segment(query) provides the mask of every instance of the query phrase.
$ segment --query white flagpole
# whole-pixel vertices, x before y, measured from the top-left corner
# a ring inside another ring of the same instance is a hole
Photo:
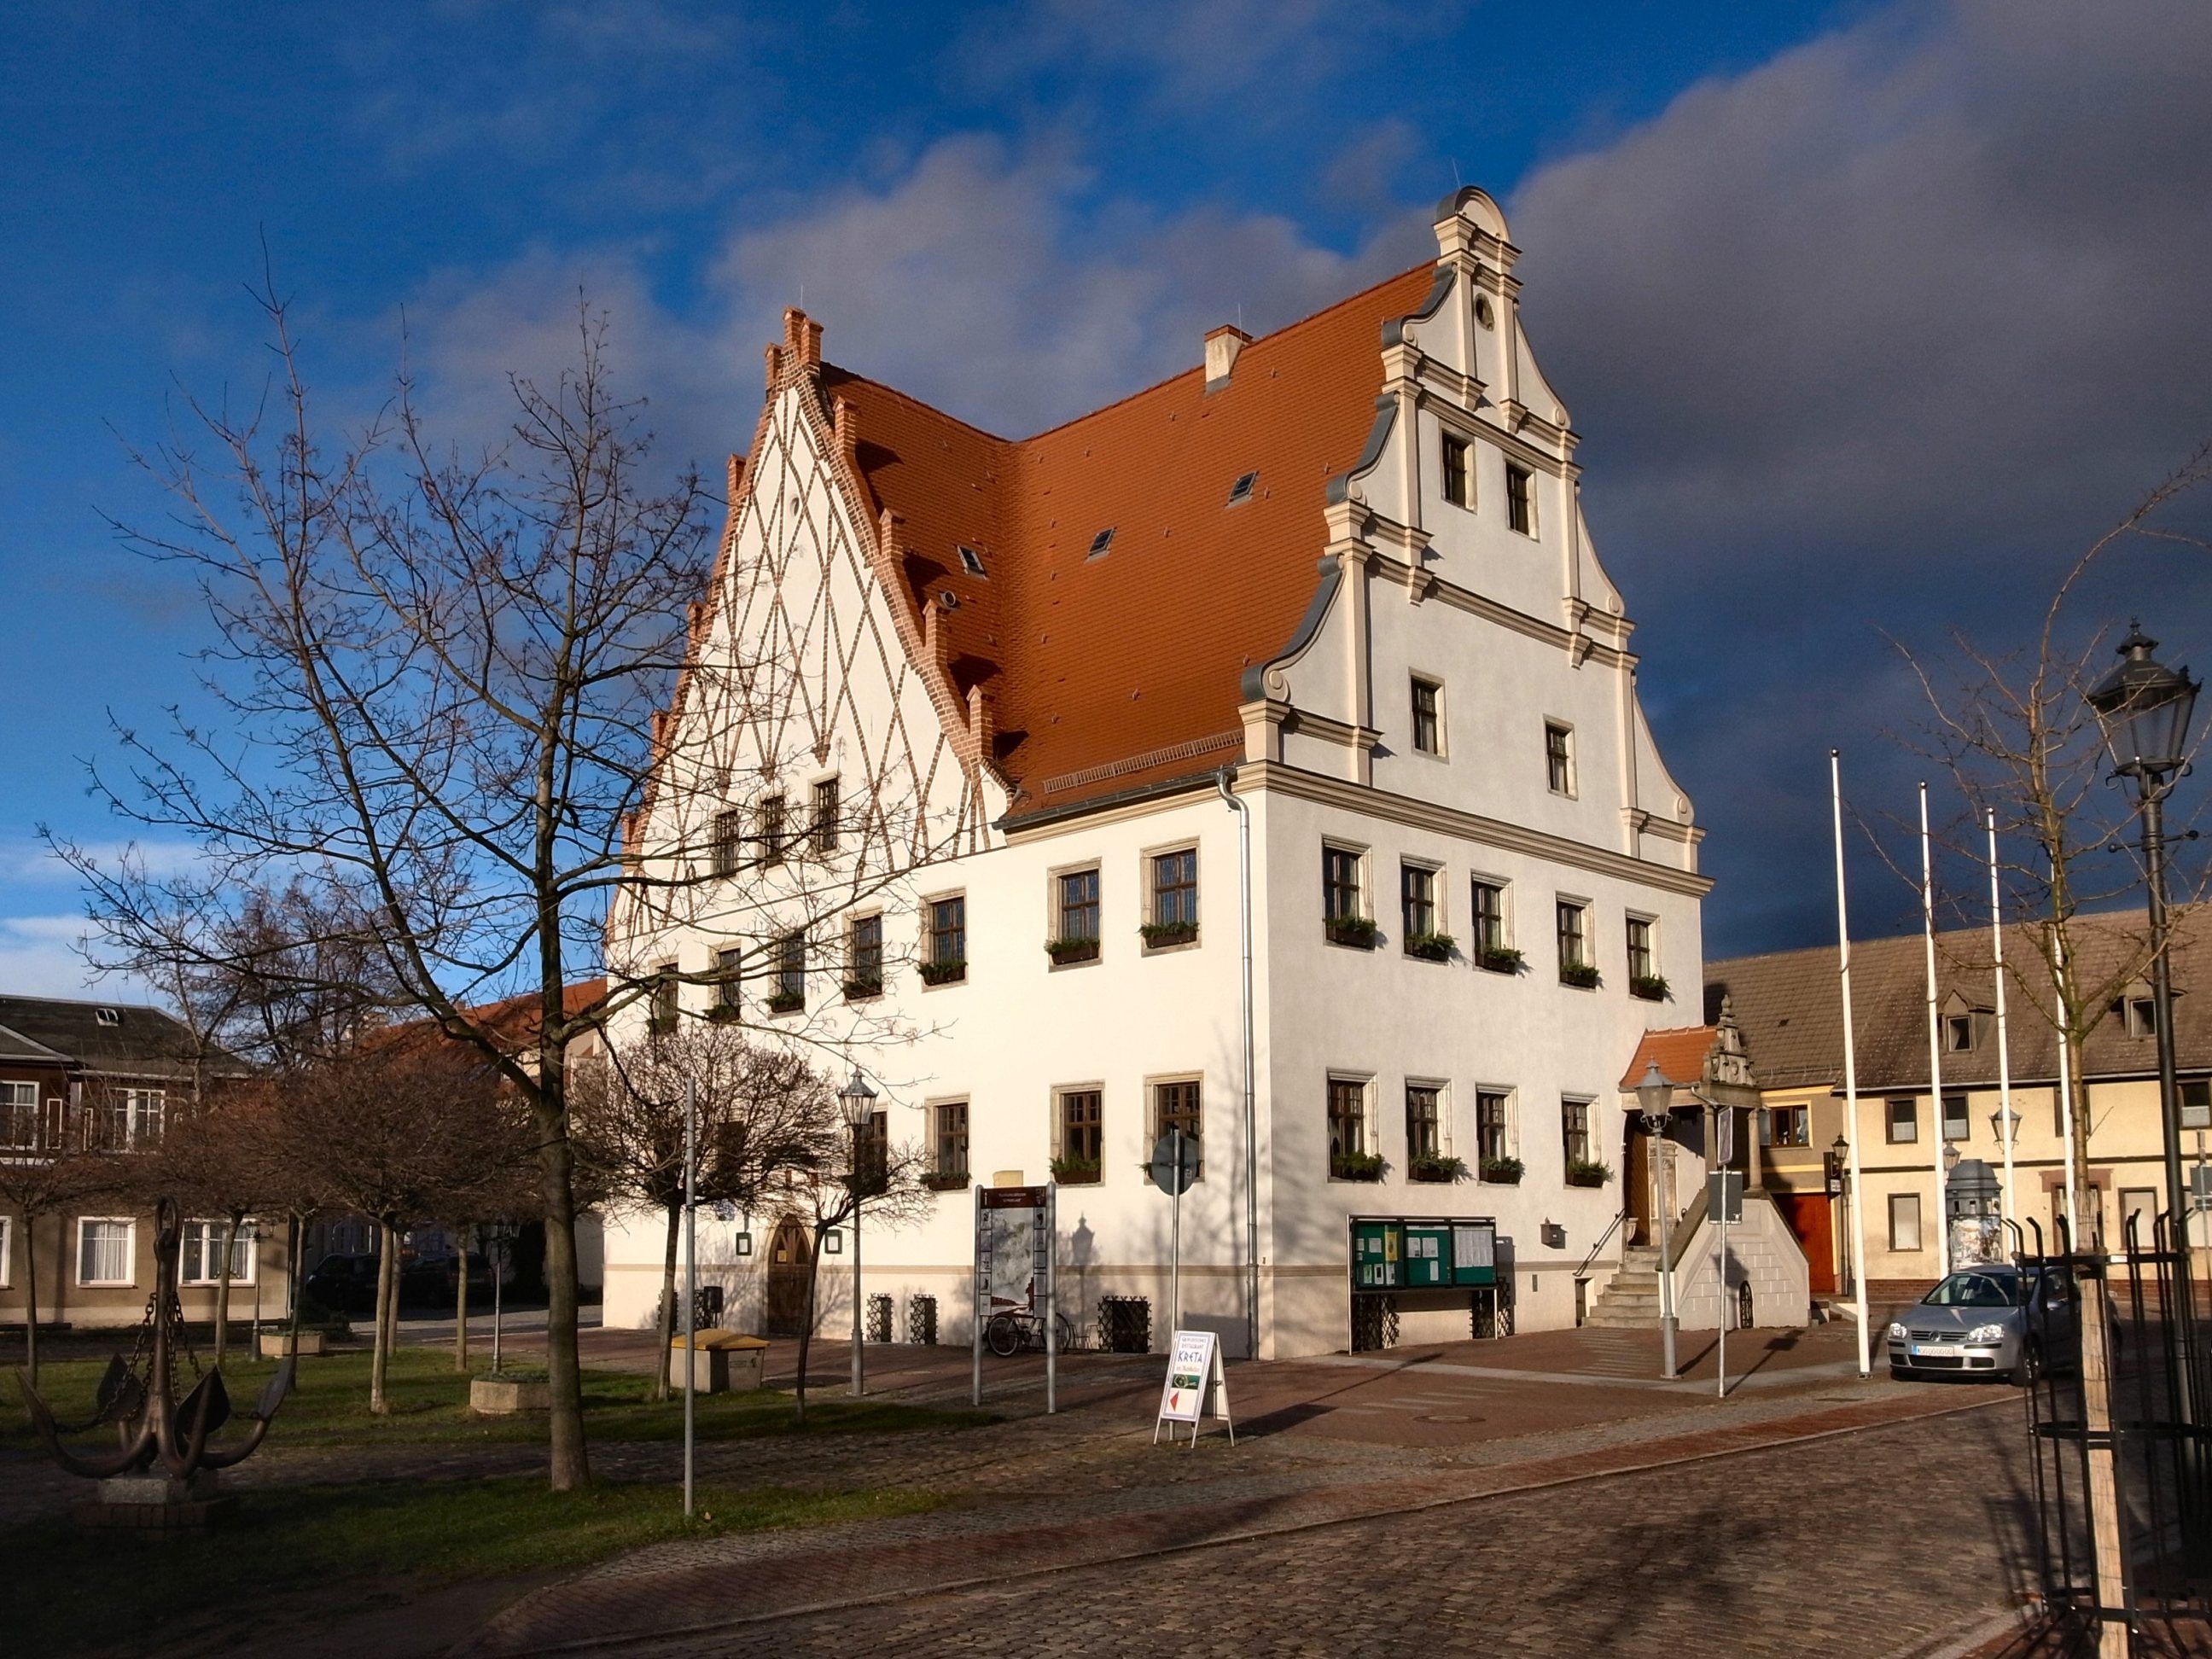
[[[2004,1167],[2004,1219],[2018,1224],[2014,1177],[2014,1139],[2018,1131],[2013,1109],[2009,1073],[2006,988],[2002,951],[2002,915],[1994,809],[1987,811],[1996,1021],[2000,1095],[1999,1123]]]
[[[1926,985],[1926,1013],[1930,1072],[1932,1166],[1935,1191],[1934,1221],[1937,1234],[1935,1252],[1937,1279],[1944,1278],[1949,1271],[1948,1225],[1945,1216],[1943,1108],[1941,1082],[1941,1054],[1933,904],[1932,848],[1929,827],[1927,784],[1919,784],[1920,835],[1923,871],[1922,890]]]
[[[1860,1377],[1864,1381],[1870,1374],[1870,1338],[1865,1263],[1864,1194],[1861,1179],[1861,1158],[1850,975],[1850,950],[1845,891],[1838,750],[1831,750],[1832,798],[1834,831],[1846,1118],[1846,1139],[1852,1226],[1851,1257]]]

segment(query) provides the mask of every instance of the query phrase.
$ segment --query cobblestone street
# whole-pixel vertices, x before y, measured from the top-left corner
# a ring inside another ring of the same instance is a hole
[[[1884,1656],[1930,1651],[2025,1595],[2024,1465],[2016,1419],[2007,1410],[1978,1410],[1735,1456],[1285,1532],[1263,1539],[1025,1576],[1008,1583],[754,1623],[720,1633],[605,1649],[641,1655],[1104,1654],[1212,1650],[1233,1629],[1239,1654],[1743,1655]],[[1120,1547],[1128,1540],[1102,1521],[1099,1547]]]

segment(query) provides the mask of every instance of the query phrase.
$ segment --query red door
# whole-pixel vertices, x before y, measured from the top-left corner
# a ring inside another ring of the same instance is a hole
[[[1808,1259],[1809,1289],[1812,1294],[1833,1294],[1837,1288],[1833,1235],[1833,1214],[1832,1200],[1825,1194],[1791,1194],[1776,1191],[1771,1194]]]

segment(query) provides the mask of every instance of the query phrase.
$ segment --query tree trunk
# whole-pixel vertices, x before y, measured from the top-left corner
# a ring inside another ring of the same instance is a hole
[[[298,1357],[298,1344],[302,1316],[305,1272],[302,1262],[304,1231],[300,1215],[295,1213],[289,1218],[287,1255],[289,1290],[290,1303],[286,1354],[295,1362]]]
[[[813,1231],[812,1248],[809,1263],[805,1310],[799,1338],[796,1391],[796,1422],[803,1426],[805,1420],[807,1371],[811,1335],[816,1318],[816,1297],[823,1242],[826,1229],[818,1224]]]
[[[220,1369],[227,1356],[232,1258],[240,1224],[240,1218],[233,1214],[228,1220],[223,1237],[222,1246],[216,1268],[214,1314],[213,1356],[215,1367]]]
[[[37,1257],[35,1245],[37,1218],[27,1212],[23,1216],[24,1251],[27,1292],[27,1375],[33,1388],[39,1383],[40,1361],[38,1340],[39,1310],[37,1284]]]
[[[657,1370],[653,1400],[663,1402],[669,1397],[671,1373],[673,1368],[672,1348],[675,1288],[680,1210],[680,1205],[668,1206],[666,1213],[663,1280],[657,1318],[661,1363]]]
[[[380,1221],[380,1261],[373,1341],[370,1408],[372,1414],[387,1414],[386,1382],[392,1319],[397,1300],[397,1230],[387,1221]]]
[[[582,1414],[578,1334],[579,1291],[574,1230],[574,1153],[568,1134],[562,1090],[564,1054],[556,1056],[548,1047],[535,1114],[539,1132],[545,1243],[544,1273],[549,1300],[546,1352],[550,1398],[549,1425],[549,1484],[556,1492],[575,1491],[589,1484],[590,1474]]]
[[[468,1324],[470,1260],[469,1240],[471,1229],[462,1228],[456,1231],[458,1279],[457,1292],[457,1313],[453,1367],[459,1372],[467,1372],[470,1359]]]

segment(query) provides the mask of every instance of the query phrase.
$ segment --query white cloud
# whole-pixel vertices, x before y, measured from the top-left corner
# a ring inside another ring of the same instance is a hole
[[[100,976],[89,967],[78,948],[88,933],[88,922],[80,915],[34,915],[0,916],[0,988],[14,994],[70,998],[99,994],[149,1000],[147,988],[126,976]]]

